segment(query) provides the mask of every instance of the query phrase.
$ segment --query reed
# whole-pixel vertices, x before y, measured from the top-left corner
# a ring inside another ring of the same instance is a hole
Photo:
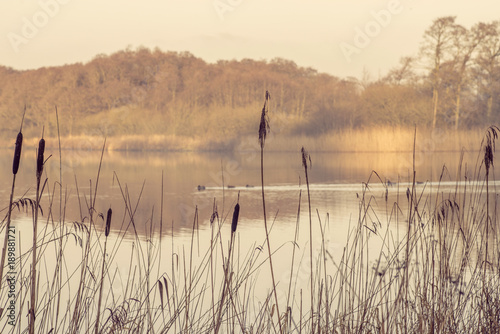
[[[222,316],[224,303],[227,295],[231,293],[231,281],[233,276],[232,269],[233,248],[234,242],[234,238],[238,222],[240,206],[239,203],[239,198],[237,203],[234,208],[233,215],[231,226],[231,235],[227,260],[224,266],[224,281],[222,289],[222,295],[219,304],[217,315],[217,321],[215,322],[214,333],[216,334],[219,332],[222,322]]]
[[[62,236],[64,233],[64,228],[63,223],[64,219],[63,206],[64,201],[63,198],[63,188],[62,165],[62,154],[61,139],[59,121],[59,116],[57,106],[55,106],[55,111],[57,130],[58,147],[59,157],[59,222],[58,220],[59,228],[59,235]],[[63,243],[63,239],[61,238],[59,240],[59,245],[55,250],[57,257],[56,263],[56,268],[54,272],[54,290],[59,287],[63,280],[62,279],[63,271],[62,273]],[[57,292],[56,297],[57,300],[55,308],[55,324],[54,331],[57,332],[57,325],[59,317],[60,311],[61,294]]]
[[[102,260],[101,274],[99,292],[97,312],[97,318],[95,324],[95,334],[99,334],[100,322],[100,314],[102,298],[102,293],[103,289],[105,272],[106,266],[105,267],[106,260],[106,256],[107,242],[110,231],[111,222],[112,214],[112,210],[110,207],[107,212],[106,222],[105,227],[105,239]]]
[[[45,141],[42,134],[42,137],[39,142],[37,153],[36,176],[36,193],[35,210],[33,224],[33,233],[32,256],[31,279],[30,290],[31,288],[29,319],[29,333],[34,334],[35,330],[36,307],[37,299],[36,300],[37,292],[37,273],[36,269],[37,265],[37,245],[38,223],[38,216],[41,196],[43,192],[43,187],[40,189],[40,184],[43,171],[44,162]]]
[[[24,109],[19,132],[16,138],[15,149],[14,154],[12,171],[13,175],[12,184],[10,195],[9,203],[5,233],[4,240],[1,257],[0,272],[0,295],[1,297],[2,285],[3,271],[5,264],[5,260],[7,252],[8,247],[8,236],[10,228],[11,222],[11,215],[13,207],[13,199],[15,187],[16,176],[18,172],[20,163],[22,147],[23,138],[22,129],[24,118],[26,110],[26,105]],[[0,307],[0,318],[2,314],[4,309]]]
[[[85,238],[85,245],[82,249],[82,263],[80,269],[80,274],[78,287],[75,300],[75,305],[71,319],[69,331],[71,333],[78,333],[84,315],[87,310],[83,309],[84,304],[83,302],[86,298],[86,294],[89,292],[84,288],[89,275],[94,276],[88,269],[88,265],[91,258],[91,252],[92,232],[95,227],[96,212],[95,205],[96,200],[103,155],[106,145],[106,140],[104,140],[101,153],[101,157],[99,163],[95,185],[95,188],[92,187],[92,181],[89,182],[89,199],[85,198],[88,214],[87,218],[89,222],[88,227],[84,225],[84,218],[82,215],[82,228],[85,232],[81,239]],[[77,197],[80,197],[79,192]]]
[[[490,202],[489,195],[489,180],[490,168],[493,167],[495,146],[495,142],[498,138],[498,132],[500,132],[499,128],[495,126],[490,126],[487,130],[484,137],[482,146],[484,147],[484,154],[483,161],[485,168],[486,196],[486,214],[485,237],[485,250],[484,252],[485,256],[483,268],[483,280],[482,302],[486,305],[486,309],[490,309],[490,300],[486,291],[487,283],[487,268],[489,261],[488,257],[489,249],[489,239],[491,220],[489,202]],[[488,312],[482,312],[479,317],[484,316],[488,318]],[[482,331],[482,327],[477,329]]]
[[[309,152],[347,152],[362,153],[385,152],[411,152],[413,147],[413,140],[414,126],[379,126],[375,125],[369,127],[353,129],[349,128],[323,134],[317,136],[295,135],[287,133],[286,129],[268,145],[268,151],[279,151],[295,152],[303,146],[308,148]],[[464,149],[469,152],[476,152],[481,143],[484,128],[473,128],[460,130],[419,128],[419,135],[421,139],[416,144],[417,152],[425,151],[444,152],[459,152]]]
[[[309,216],[309,243],[310,253],[309,251],[310,257],[310,280],[311,314],[310,313],[311,320],[312,333],[316,332],[315,331],[314,314],[314,283],[313,260],[313,236],[312,217],[310,197],[309,181],[308,176],[308,159],[309,161],[309,166],[311,163],[311,159],[309,155],[303,146],[301,150],[302,165],[304,169],[306,181],[308,198]]]
[[[269,106],[270,95],[268,91],[266,91],[264,105],[261,112],[261,118],[259,126],[259,134],[261,169],[261,182],[262,204],[263,208],[264,224],[266,236],[266,241],[268,252],[270,269],[272,281],[272,289],[274,296],[279,328],[282,334],[281,315],[279,310],[279,306],[278,299],[276,291],[276,284],[274,276],[274,271],[272,261],[272,255],[270,243],[269,238],[269,231],[267,222],[267,218],[265,202],[264,179],[264,148],[267,135],[270,129],[269,122],[268,111]]]
[[[289,316],[288,311],[290,308],[290,303],[292,283],[292,280],[294,272],[295,256],[297,247],[297,243],[299,231],[299,227],[300,217],[302,191],[300,189],[299,194],[297,216],[294,236],[292,254],[291,258],[290,273],[290,277],[288,287],[286,307],[287,307],[287,318],[291,318],[291,313]],[[301,328],[301,326],[298,327]]]

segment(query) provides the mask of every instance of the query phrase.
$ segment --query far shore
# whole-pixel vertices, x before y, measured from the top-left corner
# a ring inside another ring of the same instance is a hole
[[[266,152],[298,152],[303,145],[309,152],[352,152],[356,153],[371,152],[413,152],[415,128],[405,128],[379,127],[367,129],[352,129],[316,136],[296,136],[277,134],[272,133],[266,144]],[[189,137],[157,134],[147,135],[140,135],[102,136],[61,136],[60,141],[62,150],[70,150],[101,151],[106,140],[105,151],[156,152],[224,152],[253,151],[259,149],[257,136],[246,135],[239,138],[217,139],[208,139],[204,137]],[[415,147],[416,151],[442,152],[465,151],[477,151],[480,147],[485,130],[477,128],[464,130],[441,130],[417,129]],[[33,149],[37,147],[39,138],[29,138],[25,136],[23,149]],[[45,137],[47,149],[59,149],[59,139],[55,137]],[[15,138],[8,140],[4,138],[0,140],[0,147],[10,149],[14,148]]]

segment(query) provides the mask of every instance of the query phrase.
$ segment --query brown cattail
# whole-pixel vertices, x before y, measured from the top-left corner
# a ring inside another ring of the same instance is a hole
[[[110,231],[110,227],[112,214],[112,210],[113,209],[109,208],[107,213],[107,217],[105,231],[105,236],[108,237]]]
[[[493,166],[494,155],[495,147],[495,141],[498,137],[498,135],[497,131],[500,131],[497,126],[491,126],[487,131],[486,136],[486,140],[484,158],[484,162],[486,170],[487,175],[489,172],[490,167]]]
[[[312,164],[311,159],[309,154],[305,149],[303,146],[301,149],[302,160],[302,164],[303,166],[307,171],[307,168],[311,166]],[[307,162],[309,159],[309,165]]]
[[[238,220],[239,215],[239,211],[240,207],[238,202],[235,206],[233,214],[233,216],[231,228],[232,233],[234,233],[236,231]]]
[[[266,137],[270,129],[268,117],[267,113],[268,111],[268,102],[270,98],[270,95],[268,91],[266,91],[264,106],[263,106],[261,114],[261,119],[259,127],[259,141],[261,148],[263,148],[265,143]]]
[[[13,163],[13,168],[12,170],[14,175],[17,174],[19,168],[21,153],[23,137],[22,132],[19,132],[17,136],[15,147],[15,151]]]
[[[43,173],[44,154],[45,145],[45,141],[42,137],[39,142],[38,152],[37,161],[37,168],[36,175],[37,173],[37,178],[41,177],[42,171]]]

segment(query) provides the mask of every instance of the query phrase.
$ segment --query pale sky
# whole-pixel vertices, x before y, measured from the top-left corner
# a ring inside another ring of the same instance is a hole
[[[366,69],[373,79],[385,74],[389,69],[397,65],[401,56],[416,55],[424,32],[438,16],[456,15],[458,23],[468,27],[477,22],[489,22],[500,19],[500,1],[496,0],[431,0],[201,0],[144,0],[140,1],[54,0],[2,0],[0,4],[0,64],[18,69],[26,69],[89,61],[98,54],[109,54],[122,49],[143,46],[151,48],[159,47],[162,51],[187,51],[209,62],[247,58],[268,60],[278,57],[289,59],[301,66],[309,67],[340,77],[354,76],[360,78]]]

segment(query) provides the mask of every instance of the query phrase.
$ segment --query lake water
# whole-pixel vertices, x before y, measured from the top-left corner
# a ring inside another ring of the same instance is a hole
[[[262,204],[260,183],[260,156],[258,152],[243,152],[231,154],[217,153],[169,153],[105,152],[103,159],[98,186],[96,210],[104,213],[110,206],[117,212],[124,211],[124,193],[126,189],[132,205],[137,205],[136,218],[138,222],[145,222],[153,216],[156,225],[159,220],[161,209],[162,183],[163,177],[163,223],[182,234],[184,229],[191,230],[196,207],[201,227],[206,225],[211,215],[215,198],[220,212],[235,205],[239,192],[241,209],[240,226],[254,226],[262,217]],[[311,201],[313,209],[323,214],[329,213],[337,221],[341,221],[357,211],[357,194],[361,191],[363,182],[370,181],[373,185],[389,181],[393,183],[411,181],[412,153],[314,153],[310,154],[312,165],[309,169],[309,180],[311,187]],[[305,190],[305,178],[300,152],[292,153],[266,152],[264,160],[264,176],[268,214],[272,216],[278,213],[276,221],[279,225],[295,223],[299,190]],[[62,151],[62,164],[63,190],[66,200],[66,221],[80,220],[80,207],[86,210],[82,195],[89,196],[90,186],[94,189],[99,165],[100,151]],[[460,152],[442,152],[430,153],[418,152],[416,158],[417,181],[422,182],[438,181],[446,165],[443,181],[456,181],[460,158]],[[35,185],[35,151],[24,150],[16,184],[15,199],[25,195],[34,199]],[[3,208],[7,206],[12,180],[11,166],[12,152],[1,149],[0,154],[0,199]],[[54,203],[58,203],[60,166],[57,151],[49,152],[45,155],[54,154],[46,163],[45,171],[47,178],[46,194],[55,193]],[[473,174],[476,164],[478,152],[465,153],[462,173]],[[206,190],[198,191],[198,185],[204,186]],[[376,171],[380,179],[375,175],[371,175],[372,171]],[[81,198],[79,206],[78,192]]]
[[[131,246],[137,239],[128,223],[125,202],[133,208],[135,225],[139,237],[147,246],[151,228],[158,235],[161,219],[165,253],[186,254],[193,239],[196,246],[195,252],[205,253],[210,246],[210,218],[216,204],[219,217],[226,223],[221,229],[225,241],[229,240],[231,217],[239,195],[240,212],[237,232],[238,262],[255,249],[264,249],[265,233],[263,227],[262,196],[260,184],[260,153],[253,151],[230,153],[204,153],[104,152],[100,171],[95,210],[105,214],[110,206],[113,210],[112,238],[118,241],[120,234]],[[357,223],[360,212],[360,199],[365,189],[373,207],[367,214],[374,230],[391,220],[392,204],[406,198],[406,192],[412,179],[413,153],[333,153],[311,152],[309,175],[315,253],[320,252],[321,226],[326,226],[324,237],[332,254],[341,254],[351,228]],[[303,257],[309,241],[309,219],[306,183],[300,152],[265,152],[264,164],[266,207],[269,225],[272,225],[271,238],[278,280],[286,278],[295,231],[300,198],[299,232],[297,244]],[[90,200],[90,189],[95,189],[101,153],[96,151],[63,151],[60,165],[57,151],[46,150],[46,156],[53,154],[44,166],[47,183],[42,204],[44,216],[40,218],[43,224],[59,221],[59,181],[61,173],[66,222],[81,221],[81,216],[88,216],[87,204]],[[472,177],[477,166],[478,151],[465,154],[460,168],[460,152],[417,152],[415,159],[416,175],[419,191],[437,189],[440,180],[440,191],[453,191],[457,178]],[[15,199],[24,196],[34,199],[35,185],[35,150],[24,150],[16,182]],[[7,208],[12,180],[11,168],[12,151],[0,150],[0,200],[3,208]],[[29,250],[31,238],[31,214],[15,210],[13,216],[14,225],[23,238],[18,247],[25,251]],[[113,254],[116,268],[121,268],[124,276],[130,259],[130,250]],[[80,257],[81,248],[70,246],[65,253],[69,259],[73,250]],[[173,264],[166,259],[158,273],[167,272]],[[125,287],[115,284],[112,288],[118,296]],[[191,234],[196,211],[197,219],[196,234]],[[403,224],[392,228],[403,233],[405,228]],[[103,231],[103,220],[98,220],[97,229]],[[265,298],[266,291],[254,293]],[[52,213],[47,212],[53,199]]]

